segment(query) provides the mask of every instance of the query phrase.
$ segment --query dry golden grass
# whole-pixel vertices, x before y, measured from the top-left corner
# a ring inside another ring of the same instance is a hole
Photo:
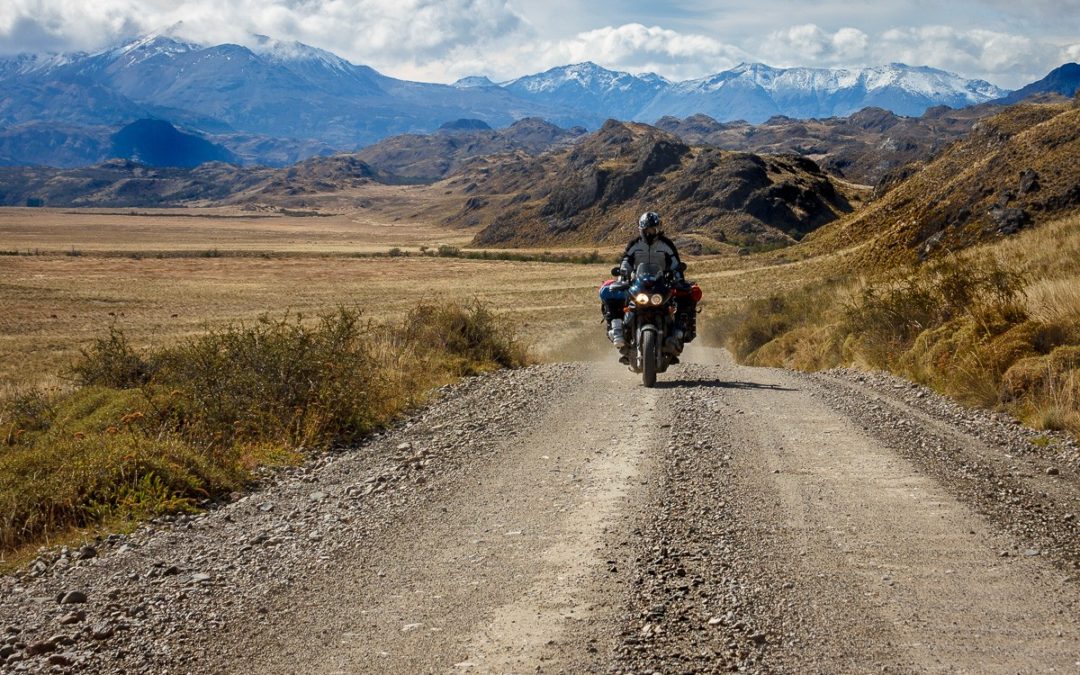
[[[418,302],[438,296],[462,299],[478,298],[514,320],[538,358],[567,359],[602,353],[609,347],[603,339],[596,290],[619,255],[616,249],[601,250],[605,263],[586,265],[420,257],[419,249],[467,243],[473,232],[440,227],[432,216],[441,202],[422,187],[416,201],[408,202],[400,188],[381,188],[389,193],[372,209],[327,217],[299,217],[216,209],[140,210],[137,215],[99,210],[0,209],[0,251],[51,251],[48,255],[0,255],[0,381],[8,386],[38,385],[62,386],[61,374],[83,346],[115,323],[137,344],[162,346],[202,331],[205,326],[291,311],[311,316],[339,305],[360,307],[372,318],[399,316]],[[734,252],[690,261],[690,277],[702,284],[704,320],[721,315],[750,298],[787,290],[843,264],[844,255],[799,259],[797,251],[780,251],[758,256],[738,256]],[[395,247],[415,255],[393,258],[357,258],[352,254],[383,253]]]
[[[993,255],[1003,266],[1019,270],[1028,281],[1025,290],[1025,305],[1031,317],[1042,321],[1080,326],[1080,213],[1004,241],[978,248],[975,252]]]
[[[354,211],[323,216],[291,216],[278,213],[251,213],[235,208],[148,210],[78,210],[1,208],[0,213],[0,251],[60,253],[111,253],[152,255],[184,253],[199,255],[210,251],[240,253],[346,254],[385,251],[393,246],[412,251],[421,246],[464,245],[470,241],[473,233],[467,230],[454,231],[423,220],[394,220],[397,216]]]
[[[0,382],[10,386],[63,384],[58,377],[82,346],[116,323],[135,343],[165,345],[213,325],[291,311],[311,316],[339,305],[359,307],[373,319],[396,317],[419,302],[440,297],[462,299],[479,298],[518,321],[523,337],[535,343],[537,354],[571,356],[582,334],[598,333],[595,290],[612,264],[580,265],[419,257],[419,248],[467,242],[472,233],[445,229],[423,220],[396,222],[393,207],[387,215],[355,214],[325,218],[276,216],[261,219],[223,210],[187,210],[131,216],[92,211],[65,212],[36,209],[0,209],[0,251],[49,250],[51,255],[0,255]],[[391,247],[415,253],[403,258],[358,258],[354,253],[386,253]],[[267,256],[247,255],[253,251],[269,252]],[[73,248],[82,255],[64,254]]]
[[[889,370],[926,384],[969,405],[1008,408],[1035,427],[1080,431],[1080,391],[1080,216],[1074,215],[1007,239],[978,246],[936,263],[876,275],[838,274],[839,283],[827,284],[812,263],[802,286],[747,302],[730,323],[727,341],[738,357],[750,363],[813,370],[842,364]],[[754,272],[775,275],[782,267]]]
[[[289,310],[310,316],[337,305],[360,307],[371,318],[396,317],[422,300],[479,298],[519,321],[526,338],[534,338],[540,351],[560,347],[560,336],[544,334],[546,324],[569,325],[598,317],[595,289],[610,265],[574,265],[411,257],[367,259],[336,257],[310,257],[274,259],[244,258],[133,259],[84,257],[4,257],[0,264],[0,380],[27,384],[49,382],[78,351],[79,347],[115,322],[137,343],[166,344],[199,331],[205,326],[233,320],[252,320],[266,312],[277,314]]]
[[[1028,286],[1026,290],[1027,307],[1032,318],[1048,323],[1055,323],[1080,325],[1080,275],[1071,275],[1066,277],[1054,279],[1043,279]]]

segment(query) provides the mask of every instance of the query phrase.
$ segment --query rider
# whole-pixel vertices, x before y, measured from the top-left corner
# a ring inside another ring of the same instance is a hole
[[[670,274],[675,286],[680,289],[689,288],[683,277],[678,251],[674,243],[661,232],[661,218],[657,213],[649,211],[641,215],[638,221],[639,236],[628,243],[620,265],[619,281],[601,289],[602,309],[609,328],[608,335],[614,345],[623,352],[626,348],[622,319],[625,305],[626,289],[632,276],[647,270],[654,274]],[[665,343],[665,349],[673,354],[681,354],[684,337],[692,339],[695,309],[689,297],[685,299],[678,297],[675,327]]]

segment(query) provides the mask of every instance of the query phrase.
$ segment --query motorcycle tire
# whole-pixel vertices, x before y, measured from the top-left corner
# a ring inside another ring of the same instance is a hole
[[[654,386],[656,382],[657,372],[657,358],[658,354],[657,335],[655,332],[651,331],[645,331],[642,337],[642,374],[644,386],[650,388]]]

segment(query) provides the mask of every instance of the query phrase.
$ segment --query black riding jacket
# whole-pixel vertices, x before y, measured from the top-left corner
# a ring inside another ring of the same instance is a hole
[[[625,279],[645,273],[660,275],[669,271],[679,281],[682,276],[678,269],[680,261],[677,249],[674,243],[661,233],[650,245],[644,237],[640,236],[629,242],[624,252],[620,266],[621,276]]]

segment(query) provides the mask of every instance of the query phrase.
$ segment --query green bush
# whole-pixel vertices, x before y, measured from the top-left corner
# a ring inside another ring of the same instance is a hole
[[[372,351],[372,341],[358,311],[343,310],[323,317],[310,326],[299,317],[276,320],[264,317],[252,325],[237,324],[213,331],[163,353],[155,383],[182,391],[184,428],[206,442],[276,442],[292,446],[322,447],[354,441],[382,422],[383,401],[390,395]]]
[[[111,326],[106,336],[94,340],[89,347],[81,350],[81,356],[72,367],[71,374],[76,383],[81,386],[90,386],[97,385],[118,388],[136,387],[144,384],[150,380],[154,367],[133,349],[123,332],[115,326]]]

